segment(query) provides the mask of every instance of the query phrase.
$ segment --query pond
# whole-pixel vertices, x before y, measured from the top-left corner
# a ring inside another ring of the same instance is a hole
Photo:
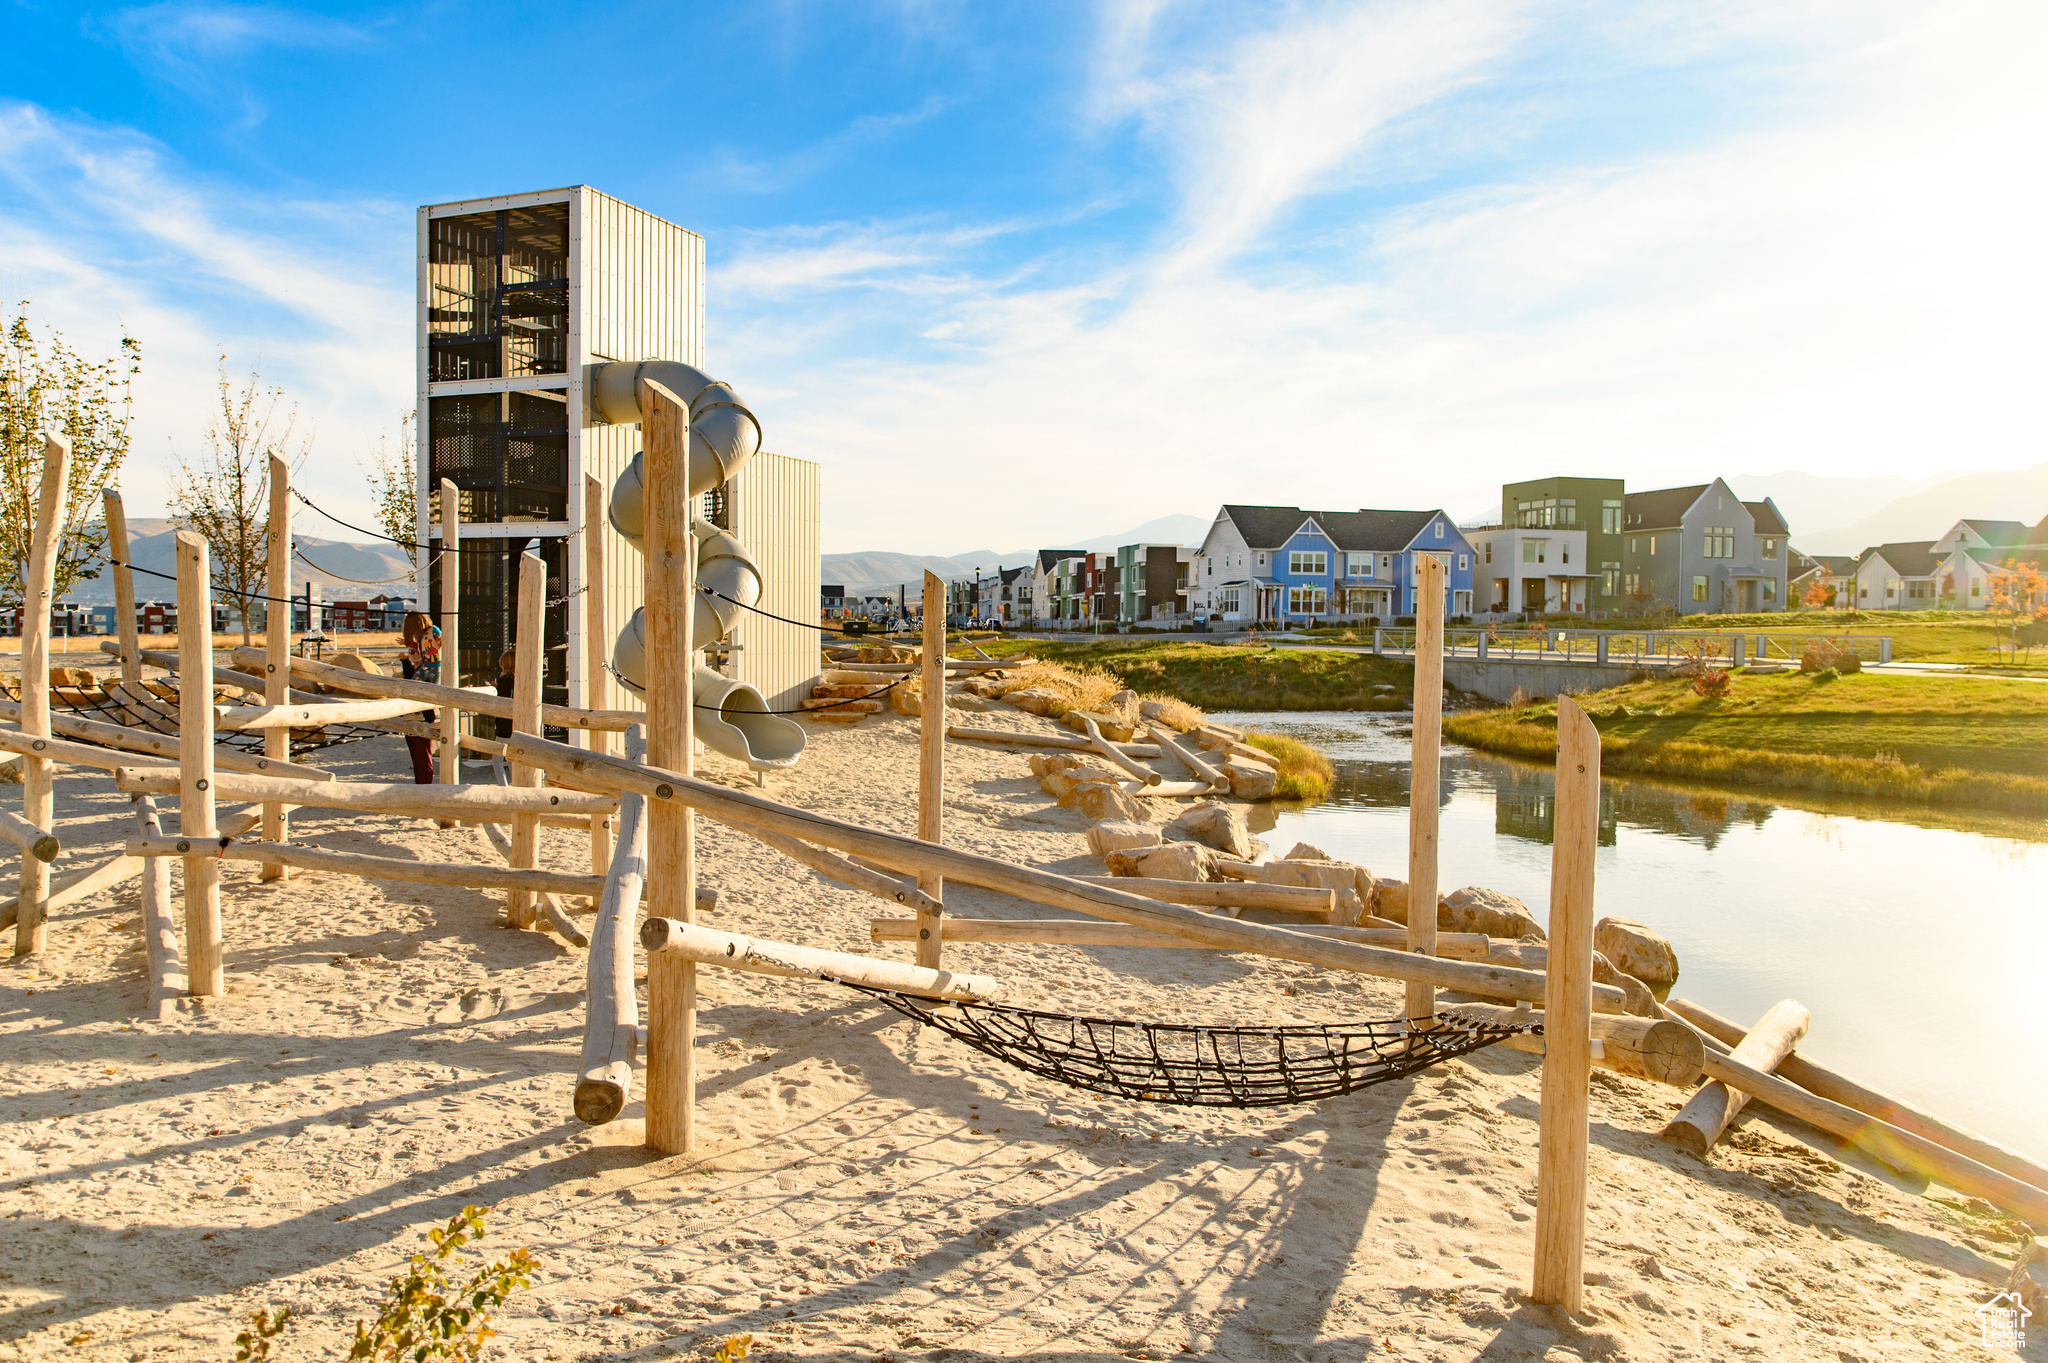
[[[1987,815],[1980,819],[1801,799],[1803,807],[1722,789],[1609,778],[1603,783],[1596,893],[1597,914],[1639,919],[1673,941],[1681,965],[1676,994],[1746,1026],[1782,998],[1797,998],[1813,1013],[1804,1055],[2038,1157],[2048,1156],[2048,1069],[2041,1037],[2048,951],[2048,825]],[[1253,829],[1282,856],[1300,839],[1382,875],[1406,879],[1409,721],[1405,714],[1290,712],[1217,715],[1220,722],[1290,734],[1323,749],[1338,767],[1331,798],[1318,806],[1257,806]],[[1447,742],[1443,758],[1439,883],[1443,892],[1478,884],[1515,896],[1540,920],[1547,919],[1553,780],[1550,770],[1497,759]]]

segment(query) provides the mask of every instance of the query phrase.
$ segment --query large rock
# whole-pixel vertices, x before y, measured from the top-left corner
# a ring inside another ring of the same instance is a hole
[[[1284,857],[1289,860],[1307,860],[1322,861],[1333,860],[1327,852],[1313,845],[1298,841],[1293,848]]]
[[[1160,831],[1147,823],[1131,820],[1112,820],[1093,824],[1086,834],[1089,849],[1098,856],[1106,856],[1111,853],[1161,846],[1163,841]]]
[[[1130,742],[1135,734],[1135,726],[1120,715],[1101,711],[1089,711],[1076,709],[1067,711],[1061,720],[1068,728],[1085,735],[1087,729],[1086,720],[1093,720],[1104,738],[1114,742]]]
[[[1141,702],[1134,691],[1126,689],[1113,694],[1106,708],[1125,722],[1135,728],[1142,718]]]
[[[1138,703],[1138,714],[1141,719],[1156,721],[1170,728],[1177,728],[1168,717],[1172,712],[1166,702],[1155,700],[1143,700]]]
[[[1439,930],[1475,933],[1514,940],[1529,936],[1544,939],[1544,931],[1519,900],[1500,892],[1482,887],[1465,887],[1442,899],[1439,906],[1438,923]]]
[[[1626,996],[1625,1011],[1632,1015],[1655,1018],[1663,1016],[1653,991],[1643,982],[1634,976],[1617,968],[1606,956],[1596,951],[1594,957],[1594,978],[1597,983],[1612,985],[1623,990]]]
[[[1379,878],[1376,882],[1374,897],[1369,910],[1377,916],[1405,925],[1408,919],[1408,909],[1407,904],[1408,886],[1405,881],[1392,878]]]
[[[1594,935],[1595,948],[1618,968],[1655,989],[1668,990],[1677,982],[1679,967],[1674,947],[1668,939],[1636,920],[1609,917],[1596,920]]]
[[[1340,927],[1359,924],[1373,901],[1375,884],[1373,874],[1362,866],[1339,861],[1289,858],[1265,863],[1258,867],[1258,884],[1289,885],[1331,889],[1337,891],[1337,906],[1332,922]]]
[[[1222,771],[1229,781],[1232,795],[1240,800],[1255,801],[1271,799],[1277,787],[1277,770],[1270,766],[1233,756],[1224,761]]]
[[[1097,759],[1068,753],[1035,755],[1031,765],[1039,774],[1042,791],[1063,803],[1067,803],[1077,785],[1088,782],[1114,779],[1122,773],[1113,773]]]
[[[1105,865],[1112,875],[1164,879],[1193,882],[1218,880],[1222,878],[1215,868],[1216,854],[1209,848],[1194,843],[1168,843],[1157,847],[1115,851],[1104,856]]]
[[[1117,783],[1112,781],[1093,782],[1077,786],[1073,798],[1075,806],[1092,821],[1144,821],[1143,810],[1136,800]]]
[[[1202,800],[1188,807],[1167,825],[1167,835],[1171,837],[1177,834],[1241,860],[1249,860],[1253,853],[1251,836],[1243,814],[1233,807],[1211,800]]]
[[[1041,716],[1049,716],[1062,699],[1057,693],[1043,688],[1027,688],[1002,694],[1001,699],[1013,706]]]
[[[900,687],[889,692],[889,702],[893,711],[900,715],[915,717],[922,715],[922,703],[920,693]]]

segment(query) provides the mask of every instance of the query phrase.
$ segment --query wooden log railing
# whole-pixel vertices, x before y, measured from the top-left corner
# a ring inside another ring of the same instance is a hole
[[[727,932],[652,916],[642,924],[640,936],[652,964],[656,957],[666,957],[784,978],[816,979],[820,973],[857,985],[924,997],[964,1001],[987,1001],[1000,997],[1003,988],[992,977],[924,967]],[[653,1033],[659,1010],[651,992],[654,977],[650,968],[650,1045],[655,1044]]]
[[[90,757],[81,751],[59,760],[111,768],[109,749],[139,753],[177,765],[181,746],[177,733],[160,734],[106,722],[76,718],[59,713],[51,716],[49,726],[53,733],[84,743],[100,745]],[[212,762],[220,770],[254,774],[274,774],[285,771],[314,780],[331,779],[332,773],[320,768],[285,764],[225,747],[216,747]],[[19,721],[21,708],[15,701],[0,699],[0,719]]]
[[[458,786],[302,780],[234,774],[216,777],[214,789],[220,798],[235,800],[282,801],[303,806],[414,816],[493,821],[518,814],[609,815],[618,808],[615,797],[543,787],[527,789],[495,786]],[[132,793],[167,794],[176,791],[176,774],[159,767],[117,767],[116,788]]]
[[[1705,1050],[1698,1036],[1690,1029],[1669,1020],[1610,1014],[1594,1014],[1590,1020],[1591,1047],[1588,1059],[1594,1066],[1680,1088],[1691,1088],[1702,1076]],[[1493,1005],[1459,1003],[1448,1010],[1478,1020],[1498,1023],[1543,1024],[1544,1012]],[[1523,1033],[1503,1041],[1508,1048],[1535,1055],[1545,1055],[1548,1037]]]
[[[180,856],[188,862],[216,865],[219,861],[270,862],[379,880],[485,889],[545,891],[559,895],[588,895],[602,892],[602,877],[468,863],[434,863],[350,853],[339,853],[287,845],[190,836],[131,838],[126,845],[126,854],[136,857]]]
[[[579,1120],[592,1125],[613,1121],[626,1106],[632,1086],[632,1062],[637,1045],[638,1009],[635,981],[634,927],[646,869],[646,800],[630,793],[622,798],[615,843],[591,936],[586,978],[586,1015],[573,1108]],[[637,728],[626,730],[625,759],[636,762],[645,756],[644,732]]]
[[[494,690],[454,687],[400,678],[378,676],[294,656],[289,663],[294,674],[337,690],[368,696],[419,701],[421,707],[448,707],[503,719],[515,718],[512,698],[498,696]],[[646,720],[642,712],[621,710],[597,711],[549,704],[542,707],[542,723],[563,728],[621,730]],[[264,657],[261,649],[237,648],[229,654],[234,662],[263,663]]]

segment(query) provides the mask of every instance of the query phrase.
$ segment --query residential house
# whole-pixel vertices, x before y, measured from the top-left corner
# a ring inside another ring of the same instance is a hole
[[[1943,559],[1934,553],[1934,541],[1888,543],[1868,548],[1857,559],[1850,605],[1857,610],[1934,610],[1938,600]]]
[[[1415,614],[1415,561],[1426,552],[1447,565],[1447,608],[1452,616],[1469,616],[1472,610],[1474,549],[1471,543],[1443,511],[1360,510],[1353,512],[1307,511],[1294,507],[1222,506],[1191,563],[1190,605],[1196,614],[1227,622],[1321,623],[1333,619],[1398,618]]]
[[[1819,604],[1824,607],[1847,607],[1851,603],[1857,557],[1844,555],[1808,555],[1793,549],[1788,567],[1787,603],[1789,608],[1800,608],[1806,605],[1806,596],[1812,584],[1818,583],[1825,594]]]
[[[371,607],[369,602],[349,600],[330,603],[328,616],[329,626],[334,632],[365,632],[372,628],[371,619]],[[382,614],[380,610],[377,615],[380,622]]]
[[[1133,544],[1119,547],[1116,553],[1119,588],[1116,618],[1126,624],[1160,620],[1173,621],[1187,613],[1189,570],[1193,550],[1172,544]]]
[[[1790,559],[1787,523],[1772,501],[1745,502],[1719,478],[1710,483],[1627,494],[1623,520],[1623,596],[1636,608],[1670,608],[1681,614],[1766,612],[1786,609]]]
[[[1040,549],[1035,558],[1031,588],[1032,609],[1031,623],[1066,628],[1081,618],[1082,598],[1079,591],[1079,564],[1086,556],[1083,551],[1068,549]]]
[[[2048,542],[2048,517],[2039,526],[2031,529],[2022,522],[1966,519],[1956,523],[1944,536],[1934,542],[1932,552],[1941,563],[1937,571],[1937,603],[1943,607],[1963,609],[1987,609],[2000,597],[1996,582],[2008,574],[2007,563],[2027,560],[2026,549]]]
[[[1585,539],[1572,562],[1584,571],[1573,576],[1588,579],[1577,587],[1585,599],[1583,606],[1563,604],[1563,586],[1545,586],[1546,596],[1561,603],[1545,609],[1605,614],[1626,608],[1623,586],[1626,489],[1623,479],[1555,476],[1502,486],[1501,528],[1532,531],[1580,531]],[[1528,576],[1494,573],[1495,581],[1503,577],[1510,582],[1509,609],[1527,611],[1526,604],[1515,604]],[[1523,552],[1517,540],[1512,552]]]
[[[1588,567],[1587,531],[1575,528],[1526,528],[1515,526],[1477,529],[1466,532],[1476,554],[1477,609],[1485,613],[1536,616],[1548,614],[1585,614],[1603,580],[1595,580]],[[1613,574],[1618,592],[1621,573]]]
[[[846,608],[845,592],[843,584],[821,584],[821,615],[827,619],[836,619],[843,618]]]
[[[1120,571],[1114,555],[1109,553],[1093,553],[1088,555],[1084,570],[1084,592],[1093,621],[1117,620],[1120,603]]]

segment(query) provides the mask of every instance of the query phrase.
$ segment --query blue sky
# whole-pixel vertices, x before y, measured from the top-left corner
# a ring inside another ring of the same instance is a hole
[[[270,6],[173,3],[125,7],[4,1],[10,52],[0,96],[0,288],[89,346],[137,334],[147,363],[128,493],[138,515],[162,506],[166,452],[196,448],[217,355],[283,385],[317,442],[307,480],[318,499],[365,514],[357,457],[411,405],[413,208],[420,203],[587,182],[705,234],[710,263],[707,363],[755,403],[773,448],[825,466],[827,548],[948,552],[1091,535],[1224,501],[1479,508],[1505,479],[1556,471],[1618,473],[1640,486],[1793,468],[1846,476],[2039,463],[2048,273],[2038,245],[2048,113],[2048,9],[2034,3],[1151,3]]]

